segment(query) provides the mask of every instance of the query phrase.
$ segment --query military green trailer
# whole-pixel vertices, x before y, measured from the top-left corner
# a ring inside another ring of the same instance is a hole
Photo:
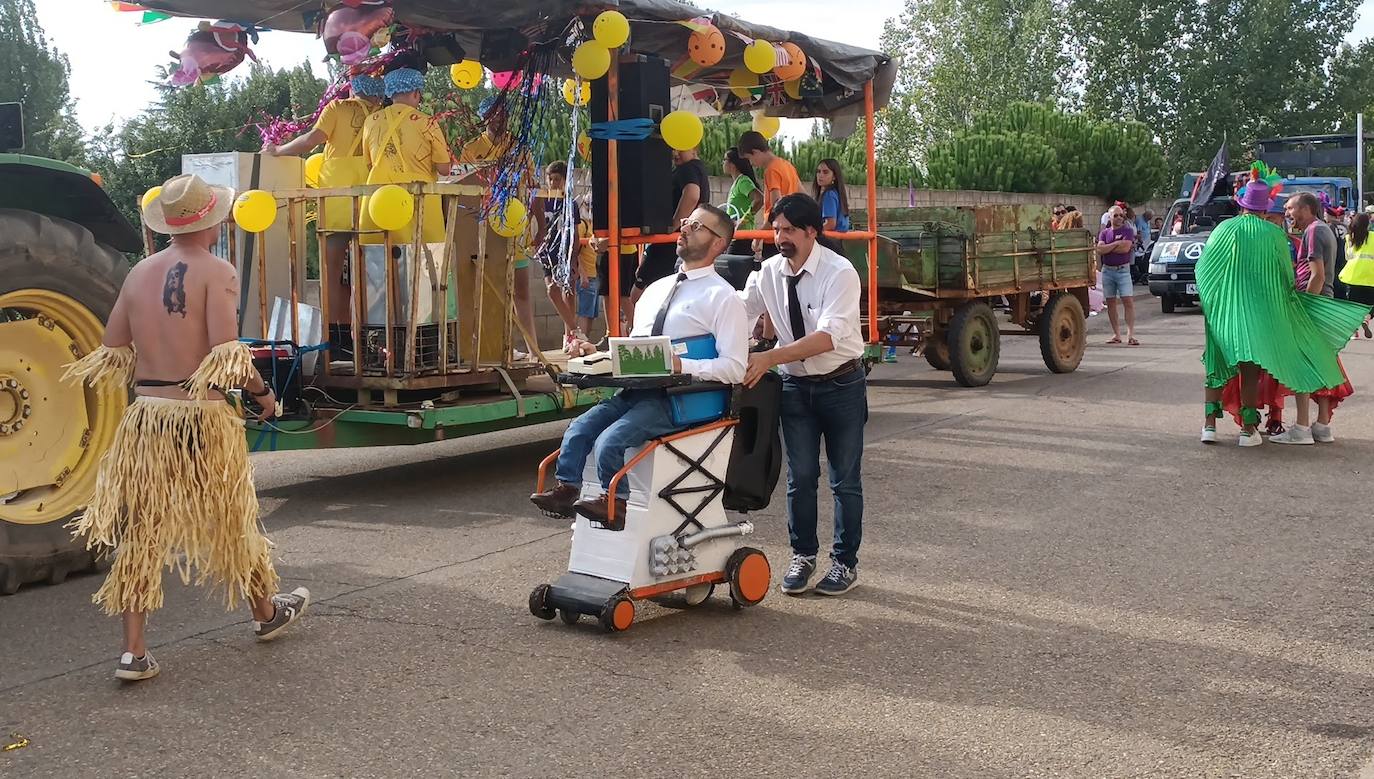
[[[934,369],[951,371],[959,385],[986,386],[996,372],[1002,335],[1039,335],[1043,360],[1050,370],[1059,374],[1076,370],[1085,351],[1088,290],[1095,278],[1094,238],[1087,230],[1051,230],[1049,208],[1041,206],[928,207],[879,210],[878,293],[877,317],[879,342],[870,346],[870,361],[886,346],[907,347],[923,355]],[[846,253],[866,283],[869,277],[867,244],[846,243]],[[865,215],[854,214],[855,223],[865,223]]]

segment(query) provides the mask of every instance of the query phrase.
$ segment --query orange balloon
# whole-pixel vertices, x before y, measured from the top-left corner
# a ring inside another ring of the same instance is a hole
[[[773,69],[773,73],[783,82],[799,79],[805,72],[807,60],[805,55],[795,43],[785,42],[780,46],[786,53],[790,61],[788,65],[779,65]]]
[[[695,63],[703,67],[710,67],[720,62],[725,53],[725,40],[720,30],[714,26],[709,26],[704,29],[692,32],[688,44],[688,54]]]

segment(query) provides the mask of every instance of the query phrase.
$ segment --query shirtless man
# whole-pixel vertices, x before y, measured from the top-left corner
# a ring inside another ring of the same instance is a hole
[[[197,585],[211,580],[221,587],[229,609],[244,599],[250,604],[258,640],[272,640],[304,613],[310,601],[306,588],[274,595],[279,580],[271,562],[271,544],[262,533],[240,415],[228,404],[224,391],[241,388],[260,404],[259,421],[275,415],[276,399],[252,364],[248,348],[237,340],[238,279],[234,267],[209,252],[234,202],[233,190],[210,186],[194,175],[171,178],[144,211],[144,224],[171,237],[170,246],[137,264],[128,274],[111,314],[101,347],[69,367],[68,375],[92,383],[105,380],[134,385],[136,397],[124,416],[112,447],[102,460],[94,498],[74,527],[91,548],[114,549],[116,559],[105,582],[93,599],[109,615],[122,614],[124,644],[115,675],[126,682],[151,678],[160,672],[145,641],[146,613],[162,607],[162,568],[176,568],[188,584],[194,567]]]

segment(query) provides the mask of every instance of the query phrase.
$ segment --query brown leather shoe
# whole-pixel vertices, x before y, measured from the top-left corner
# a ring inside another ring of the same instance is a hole
[[[559,482],[551,489],[544,492],[532,494],[529,499],[548,517],[569,519],[574,517],[574,504],[580,496],[580,487]]]
[[[613,520],[608,520],[609,501],[605,494],[594,499],[577,501],[573,507],[576,513],[594,521],[602,523],[609,529],[618,530],[624,528],[625,515],[627,508],[626,500],[616,498],[614,506],[615,515]]]

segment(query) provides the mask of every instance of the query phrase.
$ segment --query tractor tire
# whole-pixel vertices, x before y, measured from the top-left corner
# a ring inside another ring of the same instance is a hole
[[[1053,373],[1066,373],[1074,371],[1080,365],[1086,346],[1086,318],[1080,301],[1074,295],[1060,292],[1053,295],[1042,313],[1037,326],[1042,357],[1045,364]]]
[[[98,347],[109,315],[129,267],[124,255],[100,243],[80,224],[27,211],[0,208],[0,418],[0,459],[18,462],[52,440],[44,429],[60,412],[46,396],[59,385],[62,365]],[[93,492],[99,460],[108,447],[128,399],[126,390],[115,387],[77,391],[85,399],[86,429],[75,443],[62,437],[56,445],[72,466],[50,483],[0,495],[0,595],[13,593],[21,586],[38,580],[58,584],[70,574],[99,569],[101,561],[74,539],[64,524],[87,504]],[[6,338],[6,327],[31,332],[36,325],[52,336],[44,346],[22,337]],[[22,418],[26,424],[18,429],[11,423]]]
[[[949,326],[947,339],[951,370],[957,383],[965,387],[978,387],[987,385],[992,379],[996,371],[1000,353],[1000,334],[996,314],[986,302],[976,300],[966,303],[957,310]]]
[[[925,344],[923,355],[930,366],[937,371],[950,371],[950,357],[947,334],[941,331],[937,331],[930,335]]]

